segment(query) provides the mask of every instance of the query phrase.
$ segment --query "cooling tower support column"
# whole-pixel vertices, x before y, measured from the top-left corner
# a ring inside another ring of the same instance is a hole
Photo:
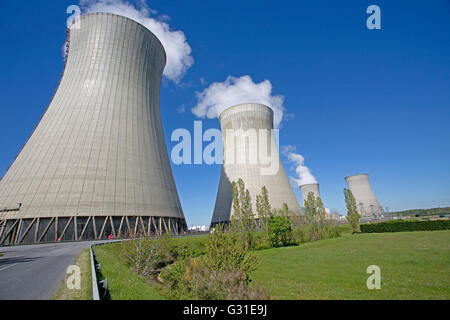
[[[165,232],[182,233],[187,227],[173,178],[163,133],[160,111],[160,87],[166,56],[163,46],[154,34],[137,22],[118,15],[103,13],[86,14],[80,18],[80,29],[72,28],[68,29],[68,53],[63,75],[57,90],[42,119],[14,162],[0,182],[0,244],[7,245],[26,243],[115,238],[136,232],[146,236]]]
[[[232,203],[232,182],[242,178],[251,196],[253,213],[257,219],[256,204],[256,196],[260,194],[263,186],[267,188],[270,202],[273,209],[281,209],[285,202],[294,214],[302,214],[302,212],[284,169],[280,159],[274,138],[273,130],[273,111],[265,105],[253,103],[248,103],[231,107],[222,112],[219,118],[222,131],[224,151],[223,164],[211,226],[221,223],[229,223],[233,214]],[[260,152],[272,156],[271,162],[276,171],[267,170],[269,166],[259,156]]]
[[[382,207],[379,203],[374,194],[371,187],[368,174],[357,174],[345,178],[349,189],[352,193],[355,198],[358,211],[361,215],[361,219],[365,221],[371,220],[375,220],[381,217],[385,213]]]

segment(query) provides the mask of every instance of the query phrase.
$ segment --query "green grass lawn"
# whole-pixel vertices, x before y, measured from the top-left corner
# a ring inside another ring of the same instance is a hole
[[[272,299],[450,299],[450,231],[426,231],[397,233],[345,235],[343,237],[302,244],[297,247],[271,249],[255,252],[261,259],[262,263],[254,275],[255,282],[269,290]],[[378,265],[381,269],[381,290],[368,290],[366,284],[369,275],[365,271],[369,265]]]
[[[121,243],[113,244],[94,246],[95,253],[101,265],[101,272],[102,276],[108,278],[108,287],[109,295],[111,300],[160,300],[164,299],[160,292],[157,284],[148,282],[128,268],[125,261],[120,257],[119,253]]]
[[[255,282],[268,290],[272,299],[450,299],[450,230],[351,235],[351,229],[347,225],[342,237],[301,244],[299,246],[255,251],[256,255],[260,257],[261,263],[258,270],[253,274]],[[120,243],[94,247],[102,267],[102,274],[108,278],[108,286],[111,299],[164,299],[160,285],[153,281],[147,281],[138,276],[129,269],[124,260],[119,257]],[[367,290],[366,282],[370,274],[365,273],[369,265],[378,265],[381,269],[381,290]],[[186,246],[201,251],[205,237],[171,238],[171,245]]]

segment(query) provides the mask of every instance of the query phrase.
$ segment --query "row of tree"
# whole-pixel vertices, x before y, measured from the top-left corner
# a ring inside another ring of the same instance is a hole
[[[253,213],[251,196],[249,190],[245,188],[244,180],[240,179],[232,183],[233,213],[230,224],[229,230],[240,235],[242,247],[252,248],[256,242],[255,231],[259,229],[272,246],[288,245],[296,242],[293,232],[295,228],[302,238],[307,237],[309,241],[313,241],[340,235],[339,234],[337,223],[331,220],[327,214],[321,197],[315,197],[314,193],[309,193],[304,203],[305,209],[305,215],[291,211],[285,202],[281,209],[273,209],[270,203],[268,191],[266,187],[262,187],[261,192],[256,197],[256,209],[258,220]],[[359,221],[360,217],[357,211],[356,203],[355,199],[350,190],[344,189],[345,198],[347,206],[347,219],[350,224],[354,233],[359,232]],[[307,235],[304,235],[302,230],[307,230]]]

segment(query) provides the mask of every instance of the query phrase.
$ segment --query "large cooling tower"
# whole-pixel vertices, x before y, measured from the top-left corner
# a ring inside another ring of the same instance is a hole
[[[272,131],[273,127],[273,111],[265,105],[253,103],[234,105],[221,113],[219,119],[221,125],[224,149],[223,158],[223,164],[215,206],[211,225],[229,222],[233,213],[232,204],[232,191],[231,186],[232,182],[242,178],[251,195],[253,212],[257,219],[256,204],[256,196],[261,193],[261,189],[264,185],[268,191],[270,203],[274,209],[281,209],[284,202],[296,214],[302,213],[280,159]],[[252,155],[260,154],[261,150],[265,154],[273,155],[276,171],[266,170],[269,166],[259,157],[256,163],[250,161]],[[255,133],[258,137],[257,142],[248,137]],[[240,156],[244,156],[245,162],[238,160]],[[230,158],[235,160],[230,162]]]
[[[313,183],[311,184],[307,184],[300,186],[302,197],[303,205],[303,207],[309,193],[312,192],[316,198],[319,197],[321,197],[318,183]]]
[[[68,31],[68,54],[63,75],[58,88],[42,119],[14,162],[0,182],[0,244],[11,244],[53,241],[99,239],[124,236],[129,232],[138,231],[146,235],[167,231],[180,232],[187,228],[172,174],[164,138],[160,112],[160,84],[166,60],[165,50],[154,34],[137,22],[121,16],[104,13],[94,13],[81,16],[79,30],[72,26]]]
[[[349,189],[355,197],[357,208],[363,220],[367,220],[376,219],[380,217],[384,213],[383,209],[377,200],[373,192],[370,184],[368,174],[357,174],[345,178]]]

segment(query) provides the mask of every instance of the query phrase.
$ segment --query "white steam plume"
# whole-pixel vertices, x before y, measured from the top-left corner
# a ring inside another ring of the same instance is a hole
[[[289,161],[295,165],[295,169],[297,176],[296,178],[291,177],[291,179],[298,187],[307,184],[317,183],[316,178],[312,174],[309,168],[304,165],[304,158],[302,155],[295,153],[295,147],[291,146],[282,146],[282,153],[287,157]]]
[[[163,21],[168,21],[168,16],[160,16],[159,19],[150,17],[151,15],[155,15],[157,12],[149,8],[145,1],[141,0],[136,8],[133,4],[126,1],[118,0],[80,0],[80,5],[82,9],[83,13],[100,12],[112,13],[124,16],[136,21],[143,25],[156,35],[163,45],[167,55],[167,63],[164,72],[164,76],[176,83],[178,83],[195,61],[191,55],[191,48],[186,39],[185,34],[181,31],[175,31],[171,30],[169,24]]]
[[[269,80],[265,80],[260,83],[255,83],[250,76],[246,75],[239,78],[230,76],[223,82],[215,82],[201,92],[197,92],[197,105],[191,111],[198,117],[217,118],[222,111],[232,106],[243,103],[260,103],[269,106],[274,112],[274,126],[278,128],[283,118],[283,114],[285,110],[283,106],[284,98],[282,95],[272,95],[272,85]]]

